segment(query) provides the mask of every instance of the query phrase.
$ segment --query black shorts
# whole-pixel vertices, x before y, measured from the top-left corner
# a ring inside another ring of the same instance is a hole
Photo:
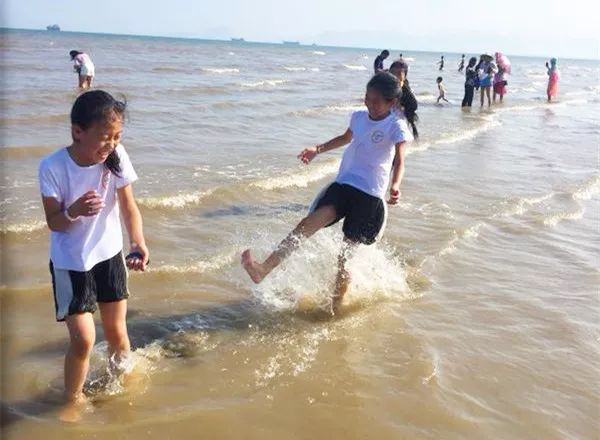
[[[52,277],[53,290],[57,321],[64,321],[67,316],[87,312],[94,313],[97,309],[97,302],[114,302],[129,298],[127,283],[128,274],[122,252],[118,252],[114,257],[96,264],[93,268],[85,272],[55,268],[50,260],[50,270]]]
[[[351,241],[369,245],[374,243],[384,224],[385,216],[385,209],[384,202],[379,198],[366,193],[348,184],[341,184],[334,182],[327,189],[316,205],[315,210],[323,206],[333,206],[336,211],[336,218],[328,227],[344,218],[343,229],[345,237]]]

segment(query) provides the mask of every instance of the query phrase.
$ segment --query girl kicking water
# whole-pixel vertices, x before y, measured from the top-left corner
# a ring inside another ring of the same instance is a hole
[[[141,214],[134,199],[131,183],[138,179],[126,151],[120,143],[125,105],[104,91],[96,90],[79,95],[71,110],[71,124],[72,144],[46,157],[40,164],[39,173],[40,188],[47,223],[50,230],[50,269],[52,280],[57,321],[64,321],[69,332],[70,342],[65,358],[64,375],[66,405],[60,417],[66,421],[77,421],[84,400],[83,387],[89,367],[90,356],[95,340],[95,328],[93,314],[99,306],[105,337],[109,346],[109,357],[114,368],[118,368],[128,356],[130,345],[126,325],[127,299],[129,295],[127,284],[127,269],[144,270],[148,262],[149,254],[143,234]],[[121,210],[129,235],[131,252],[125,260],[122,251]]]
[[[400,196],[399,188],[404,172],[404,143],[413,139],[405,120],[394,110],[401,93],[400,85],[396,77],[386,72],[379,72],[367,84],[365,99],[366,111],[357,111],[352,114],[349,127],[345,133],[317,146],[305,149],[297,157],[307,165],[318,155],[350,143],[349,147],[345,150],[335,182],[330,185],[316,204],[314,211],[308,214],[280,244],[263,263],[255,261],[249,249],[242,253],[242,265],[255,283],[259,283],[288,256],[299,247],[302,239],[309,237],[319,230],[343,219],[344,242],[338,260],[338,268],[332,300],[332,311],[337,310],[349,286],[350,275],[346,269],[346,263],[352,249],[358,244],[372,245],[384,225],[385,208],[383,200],[392,172],[389,203],[397,204]]]

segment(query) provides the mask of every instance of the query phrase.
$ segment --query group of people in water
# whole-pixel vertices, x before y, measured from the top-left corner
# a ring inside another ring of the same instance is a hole
[[[149,264],[150,253],[144,237],[142,217],[131,186],[138,178],[128,154],[121,143],[126,105],[103,90],[87,90],[92,84],[94,69],[89,55],[74,50],[70,54],[80,78],[79,87],[85,91],[77,97],[71,109],[70,144],[42,159],[38,171],[39,185],[46,222],[50,230],[50,269],[57,321],[65,322],[70,338],[64,365],[65,405],[59,417],[66,421],[77,421],[86,402],[84,388],[95,338],[94,313],[98,308],[108,346],[111,371],[122,374],[131,349],[126,322],[128,290],[127,269],[144,271]],[[351,282],[346,262],[358,245],[372,245],[382,234],[386,224],[387,206],[398,204],[405,165],[405,145],[417,136],[417,103],[407,80],[408,65],[400,59],[391,64],[389,71],[375,73],[366,85],[364,99],[366,109],[353,112],[345,132],[325,142],[302,150],[297,158],[306,165],[327,152],[347,145],[335,180],[322,190],[306,215],[262,263],[257,261],[249,248],[241,253],[241,264],[254,283],[259,283],[301,245],[302,241],[322,229],[343,220],[343,240],[337,262],[337,274],[333,282],[330,313],[337,313]],[[129,236],[129,252],[123,253],[121,214]]]
[[[86,401],[83,391],[95,338],[93,313],[99,308],[110,357],[110,368],[118,373],[131,352],[126,323],[128,290],[127,269],[144,271],[149,263],[150,254],[143,231],[142,216],[135,200],[132,184],[138,177],[121,141],[124,121],[125,105],[103,90],[91,90],[95,69],[88,54],[73,49],[70,54],[82,91],[71,108],[71,144],[42,159],[39,169],[39,185],[47,224],[50,230],[50,268],[57,321],[65,321],[70,340],[65,359],[64,378],[66,404],[60,417],[70,422],[78,419],[81,407]],[[249,248],[241,253],[241,264],[254,283],[259,283],[299,247],[304,240],[320,230],[343,220],[343,240],[337,262],[337,271],[331,295],[331,314],[338,311],[352,279],[346,263],[358,245],[372,245],[382,234],[386,224],[387,204],[394,205],[399,202],[401,183],[404,175],[406,143],[418,137],[417,101],[408,82],[408,65],[401,56],[384,71],[383,62],[390,54],[384,50],[375,60],[375,72],[366,85],[364,100],[366,109],[353,112],[345,132],[325,142],[302,150],[297,158],[305,164],[330,151],[347,145],[335,180],[321,191],[307,214],[263,262],[257,261]],[[493,90],[502,100],[506,81],[502,74],[509,73],[501,54],[496,54],[496,66],[490,57],[481,56],[479,64],[473,56],[466,67],[465,100],[462,104],[470,107],[474,89],[480,88],[482,104],[486,94],[489,106],[491,85],[503,83]],[[559,75],[554,58],[547,67],[549,76],[548,99],[556,95]],[[120,212],[129,236],[129,251],[124,256]],[[441,99],[446,100],[443,80],[440,76],[437,81]]]
[[[488,107],[497,101],[502,103],[507,90],[508,83],[507,78],[511,71],[511,64],[507,56],[500,52],[496,52],[494,57],[488,54],[482,54],[479,58],[471,57],[465,67],[465,54],[462,54],[458,67],[458,73],[465,72],[464,95],[461,107],[466,108],[471,107],[476,89],[480,91],[480,104],[483,108],[486,98]],[[558,95],[558,84],[560,76],[557,66],[557,58],[552,58],[546,65],[548,78],[547,95],[548,102]],[[383,50],[376,58],[373,65],[375,73],[384,70],[383,62],[389,55],[389,50]],[[436,80],[439,94],[435,103],[439,104],[441,100],[448,102],[442,76],[438,76]],[[445,59],[443,55],[436,64],[442,72],[445,66]],[[399,60],[403,60],[402,53]]]

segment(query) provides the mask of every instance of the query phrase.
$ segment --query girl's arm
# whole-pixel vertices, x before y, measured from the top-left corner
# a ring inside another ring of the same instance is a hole
[[[393,205],[397,204],[400,196],[400,192],[399,188],[404,174],[404,159],[405,151],[404,147],[405,141],[395,144],[396,151],[392,169],[392,173],[390,191],[390,197],[388,203]]]
[[[138,252],[142,255],[142,259],[136,258],[132,258],[127,261],[128,267],[135,270],[145,270],[147,264],[149,260],[149,252],[144,239],[143,230],[142,217],[136,202],[135,201],[131,184],[129,184],[117,190],[120,207],[122,211],[125,224],[128,232],[130,243],[130,252]]]
[[[47,224],[50,230],[57,232],[66,232],[72,224],[77,221],[80,216],[92,216],[97,215],[104,206],[103,201],[96,191],[89,191],[79,198],[71,205],[67,209],[63,210],[61,203],[54,197],[46,197],[42,196],[42,200]]]
[[[350,128],[348,128],[345,133],[330,140],[322,144],[304,149],[297,157],[306,164],[310,163],[317,155],[340,147],[347,144],[351,142],[353,134]]]

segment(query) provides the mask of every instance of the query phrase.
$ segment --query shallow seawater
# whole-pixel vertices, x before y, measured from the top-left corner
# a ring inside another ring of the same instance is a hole
[[[598,62],[559,59],[562,76],[559,102],[546,104],[544,59],[511,56],[513,67],[504,104],[462,111],[463,76],[453,69],[460,56],[449,54],[444,79],[450,104],[435,106],[438,54],[403,51],[410,60],[409,79],[420,103],[420,140],[409,145],[400,205],[391,208],[384,240],[373,246],[360,248],[351,260],[352,286],[339,315],[331,319],[327,313],[342,235],[339,225],[319,232],[259,286],[252,284],[238,264],[241,250],[250,247],[263,258],[305,214],[315,194],[335,176],[342,151],[325,154],[306,167],[296,160],[298,151],[344,132],[351,112],[360,108],[376,51],[62,33],[2,32],[2,200],[0,207],[2,222],[2,403],[12,417],[5,420],[2,436],[7,439],[124,438],[269,438],[428,439],[500,438],[595,439],[600,428],[599,271],[600,174],[598,168],[600,91]],[[48,239],[37,184],[37,167],[41,158],[70,142],[69,111],[77,92],[67,52],[76,47],[90,53],[97,67],[96,87],[127,98],[129,111],[123,142],[140,177],[134,185],[153,262],[146,274],[131,274],[128,326],[134,348],[126,381],[108,375],[105,344],[100,325],[87,389],[92,401],[79,424],[68,427],[56,421],[67,335],[64,325],[55,323],[48,265]]]

